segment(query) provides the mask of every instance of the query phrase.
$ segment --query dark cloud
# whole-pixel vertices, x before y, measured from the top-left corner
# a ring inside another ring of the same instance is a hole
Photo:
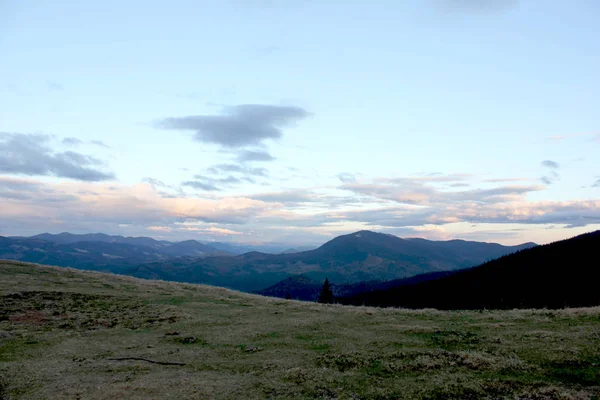
[[[213,184],[195,180],[193,181],[188,181],[182,182],[182,186],[186,186],[191,187],[195,189],[206,191],[219,191],[220,189],[214,185]]]
[[[212,174],[219,174],[224,172],[233,173],[238,173],[246,175],[266,177],[268,173],[267,169],[264,168],[250,167],[234,164],[219,164],[209,167],[207,171]]]
[[[35,176],[53,176],[62,177],[85,181],[102,181],[116,179],[114,174],[104,172],[96,168],[102,165],[102,161],[90,156],[71,151],[61,152],[54,152],[49,145],[51,137],[46,135],[34,134],[0,133],[0,172],[11,174],[15,174]]]
[[[237,161],[244,163],[245,162],[250,162],[254,161],[259,162],[263,162],[272,161],[276,159],[266,151],[258,150],[244,150],[239,152],[237,156]]]
[[[21,200],[27,200],[35,198],[39,189],[39,183],[35,182],[12,179],[4,177],[0,177],[0,198],[8,199]]]
[[[75,146],[83,144],[83,143],[84,142],[79,139],[72,137],[66,137],[68,138],[64,138],[62,141],[63,144],[69,146]]]
[[[58,193],[49,187],[45,186],[39,182],[3,177],[0,176],[0,198],[15,200],[31,200],[38,204],[49,204],[74,200],[76,197],[72,195],[67,195]]]
[[[309,116],[307,111],[298,107],[248,104],[226,107],[223,115],[199,115],[167,118],[157,122],[157,126],[164,129],[177,130],[187,130],[195,132],[194,139],[200,142],[217,144],[227,148],[240,148],[259,145],[268,140],[281,138],[283,134],[283,129]]]
[[[448,11],[469,12],[486,12],[503,11],[517,6],[519,2],[518,0],[436,0],[438,5],[444,10]]]
[[[337,175],[338,178],[341,182],[346,183],[356,182],[356,178],[355,174],[345,172]]]
[[[546,160],[541,163],[542,166],[551,169],[553,169],[547,173],[549,174],[543,176],[540,178],[541,182],[547,185],[550,185],[558,181],[560,178],[559,174],[555,171],[554,170],[559,168],[560,167],[559,163],[556,162],[551,160]]]
[[[556,182],[560,179],[560,177],[558,173],[554,171],[550,171],[548,175],[542,176],[540,179],[541,182],[547,185],[550,185]]]
[[[222,186],[232,186],[237,185],[243,183],[254,183],[254,179],[247,177],[237,177],[230,175],[223,177],[209,177],[201,175],[195,175],[193,181],[187,181],[182,183],[183,186],[187,186],[192,187],[196,189],[208,191],[217,191],[222,190]]]
[[[546,160],[542,162],[541,165],[548,168],[557,169],[560,167],[559,163],[556,162],[551,160]]]

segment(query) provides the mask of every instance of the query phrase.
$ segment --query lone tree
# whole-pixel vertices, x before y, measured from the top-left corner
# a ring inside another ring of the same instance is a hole
[[[285,299],[290,300],[292,298],[290,292],[286,292],[285,297]]]
[[[326,278],[322,287],[318,300],[319,303],[323,303],[330,304],[334,302],[334,298],[333,293],[331,289],[330,284],[327,278]]]

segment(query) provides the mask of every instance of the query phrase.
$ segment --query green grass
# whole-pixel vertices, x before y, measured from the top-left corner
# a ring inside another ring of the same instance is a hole
[[[455,311],[380,309],[283,301],[206,286],[139,280],[128,277],[9,262],[0,263],[0,398],[58,399],[162,398],[219,399],[237,398],[262,399],[486,399],[600,399],[600,309],[481,311]],[[140,361],[111,359],[133,357],[157,361],[186,363],[182,366],[161,365]]]

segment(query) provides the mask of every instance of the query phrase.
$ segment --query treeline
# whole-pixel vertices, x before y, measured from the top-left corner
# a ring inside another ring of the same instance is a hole
[[[593,306],[600,305],[600,230],[566,240],[524,250],[486,263],[480,266],[460,271],[436,280],[362,293],[351,297],[335,299],[338,303],[387,307],[454,309],[500,309],[523,308],[555,308]]]

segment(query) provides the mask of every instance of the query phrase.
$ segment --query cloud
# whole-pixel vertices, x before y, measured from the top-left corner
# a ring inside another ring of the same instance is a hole
[[[167,118],[157,122],[157,127],[164,129],[193,131],[195,140],[204,143],[212,143],[228,148],[240,148],[260,145],[267,140],[280,139],[283,135],[283,129],[309,116],[307,111],[298,107],[266,105],[248,104],[226,107],[222,115],[198,115]]]
[[[483,182],[494,183],[512,182],[525,181],[530,181],[530,179],[526,178],[493,178],[491,179],[484,179]]]
[[[356,175],[351,173],[343,172],[344,173],[339,173],[337,176],[340,181],[344,183],[348,183],[355,182],[357,178],[356,179]]]
[[[435,207],[420,209],[410,209],[402,207],[384,207],[372,210],[361,210],[348,212],[328,213],[327,221],[344,220],[366,223],[370,226],[399,227],[406,227],[428,225],[442,225],[463,222],[467,223],[516,224],[563,224],[573,227],[594,224],[600,224],[600,201],[596,200],[581,201],[555,202],[531,202],[517,201],[510,203],[481,204],[474,202],[458,205],[448,204]],[[336,218],[338,214],[344,218]]]
[[[264,168],[250,167],[240,164],[218,164],[210,167],[205,170],[205,174],[196,174],[193,180],[182,182],[182,186],[187,186],[198,190],[209,191],[220,191],[227,187],[231,187],[246,183],[252,184],[256,183],[254,177],[268,177],[268,171]]]
[[[399,183],[422,182],[436,182],[440,183],[453,182],[463,182],[471,179],[474,175],[465,173],[457,174],[449,174],[435,173],[431,173],[423,176],[399,177],[393,178],[381,178],[377,180],[383,182]]]
[[[225,172],[234,173],[238,173],[246,175],[265,177],[269,174],[266,168],[248,167],[235,164],[217,164],[207,169],[208,172],[212,174],[219,174]]]
[[[261,193],[250,196],[255,199],[267,202],[273,202],[285,204],[296,204],[315,201],[317,198],[317,196],[309,190],[303,189],[298,189],[294,190],[282,191],[279,192]]]
[[[54,152],[49,145],[51,137],[47,135],[35,134],[0,133],[0,173],[36,176],[55,176],[84,181],[103,181],[115,179],[115,175],[96,169],[104,163],[93,157],[72,151],[60,152]]]
[[[103,142],[98,140],[91,140],[90,143],[97,146],[105,148],[110,149],[111,147]]]
[[[380,179],[372,183],[351,183],[343,184],[339,188],[363,195],[404,204],[419,205],[430,205],[450,203],[478,202],[483,203],[492,203],[503,202],[520,198],[529,192],[543,190],[543,186],[521,185],[502,186],[490,189],[474,189],[458,191],[443,191],[432,185],[439,182],[451,182],[458,179],[466,179],[458,175],[446,175],[448,176],[398,178]]]
[[[541,165],[548,168],[557,169],[560,167],[559,163],[556,162],[551,160],[546,160],[542,162]]]
[[[55,183],[45,183],[28,178],[0,177],[0,218],[3,233],[14,234],[67,231],[116,233],[134,235],[159,235],[165,238],[180,239],[217,237],[228,230],[242,234],[227,233],[243,240],[284,240],[297,243],[323,241],[335,234],[347,233],[353,230],[368,229],[433,238],[456,237],[455,226],[462,224],[467,228],[473,224],[479,225],[475,231],[486,229],[505,231],[515,228],[514,224],[541,226],[556,225],[553,235],[557,238],[567,235],[561,226],[583,227],[600,223],[600,200],[577,200],[561,202],[534,202],[526,200],[527,194],[539,188],[535,186],[500,186],[488,189],[476,189],[449,191],[436,187],[436,182],[413,182],[409,188],[422,196],[418,205],[407,205],[387,197],[395,198],[393,192],[370,191],[368,195],[352,191],[350,196],[334,188],[305,188],[243,196],[221,196],[211,193],[209,198],[188,197],[184,192],[178,192],[166,197],[150,183],[131,185],[66,181]],[[395,188],[398,184],[384,184],[375,182],[367,184]],[[489,238],[503,239],[502,233]],[[485,229],[485,224],[495,224]],[[528,240],[536,240],[532,235]]]
[[[242,197],[225,197],[218,199],[203,199],[183,197],[164,197],[149,184],[125,185],[110,185],[103,183],[67,182],[56,184],[44,184],[33,181],[8,180],[4,177],[0,182],[5,182],[16,187],[13,194],[28,194],[35,188],[34,193],[44,193],[43,199],[36,195],[23,199],[4,199],[0,208],[0,219],[3,223],[3,229],[18,229],[23,224],[37,225],[36,231],[57,231],[50,226],[58,226],[65,230],[72,230],[74,226],[84,226],[93,231],[102,231],[102,227],[110,225],[115,226],[121,224],[147,227],[152,226],[174,226],[175,222],[198,221],[206,223],[244,225],[257,216],[270,210],[282,207],[280,205]]]
[[[592,186],[592,187],[599,188],[600,188],[600,179],[598,179]]]
[[[146,177],[142,179],[142,181],[150,184],[154,187],[156,187],[165,188],[169,186],[165,184],[165,183],[159,180],[150,177]]]
[[[86,142],[74,137],[67,137],[62,140],[62,144],[63,144],[67,146],[77,146],[85,144]],[[97,140],[92,140],[88,142],[87,143],[101,147],[105,148],[110,149],[110,146],[107,145],[101,141]]]
[[[244,150],[237,154],[237,161],[242,163],[256,161],[263,162],[272,161],[276,159],[266,151],[256,150]]]
[[[0,198],[16,200],[34,200],[41,204],[54,204],[60,202],[73,200],[75,197],[71,195],[62,195],[56,192],[51,188],[44,185],[41,182],[0,176]]]
[[[64,138],[62,141],[63,144],[69,146],[77,146],[83,144],[83,143],[84,142],[79,139],[72,137],[66,137],[68,138]]]
[[[206,191],[219,191],[220,189],[214,185],[210,183],[209,183],[196,180],[192,181],[188,181],[182,182],[181,186],[187,186],[191,187],[195,189]]]
[[[217,191],[222,190],[222,186],[231,186],[243,183],[252,183],[256,182],[251,178],[247,177],[237,177],[230,175],[223,177],[210,177],[199,175],[195,175],[193,181],[187,181],[182,183],[183,186],[188,186],[197,189],[207,191]]]
[[[540,177],[540,181],[543,183],[547,185],[550,185],[554,183],[560,179],[560,175],[555,171],[550,171],[548,175]]]
[[[540,178],[541,182],[545,184],[550,185],[560,180],[560,175],[555,171],[549,171],[547,175],[543,176]],[[558,169],[560,166],[557,162],[550,160],[546,160],[541,163],[541,165],[547,168],[554,169]]]
[[[458,187],[468,187],[471,185],[467,183],[457,182],[459,183],[455,183],[449,184],[449,187],[457,188]]]

